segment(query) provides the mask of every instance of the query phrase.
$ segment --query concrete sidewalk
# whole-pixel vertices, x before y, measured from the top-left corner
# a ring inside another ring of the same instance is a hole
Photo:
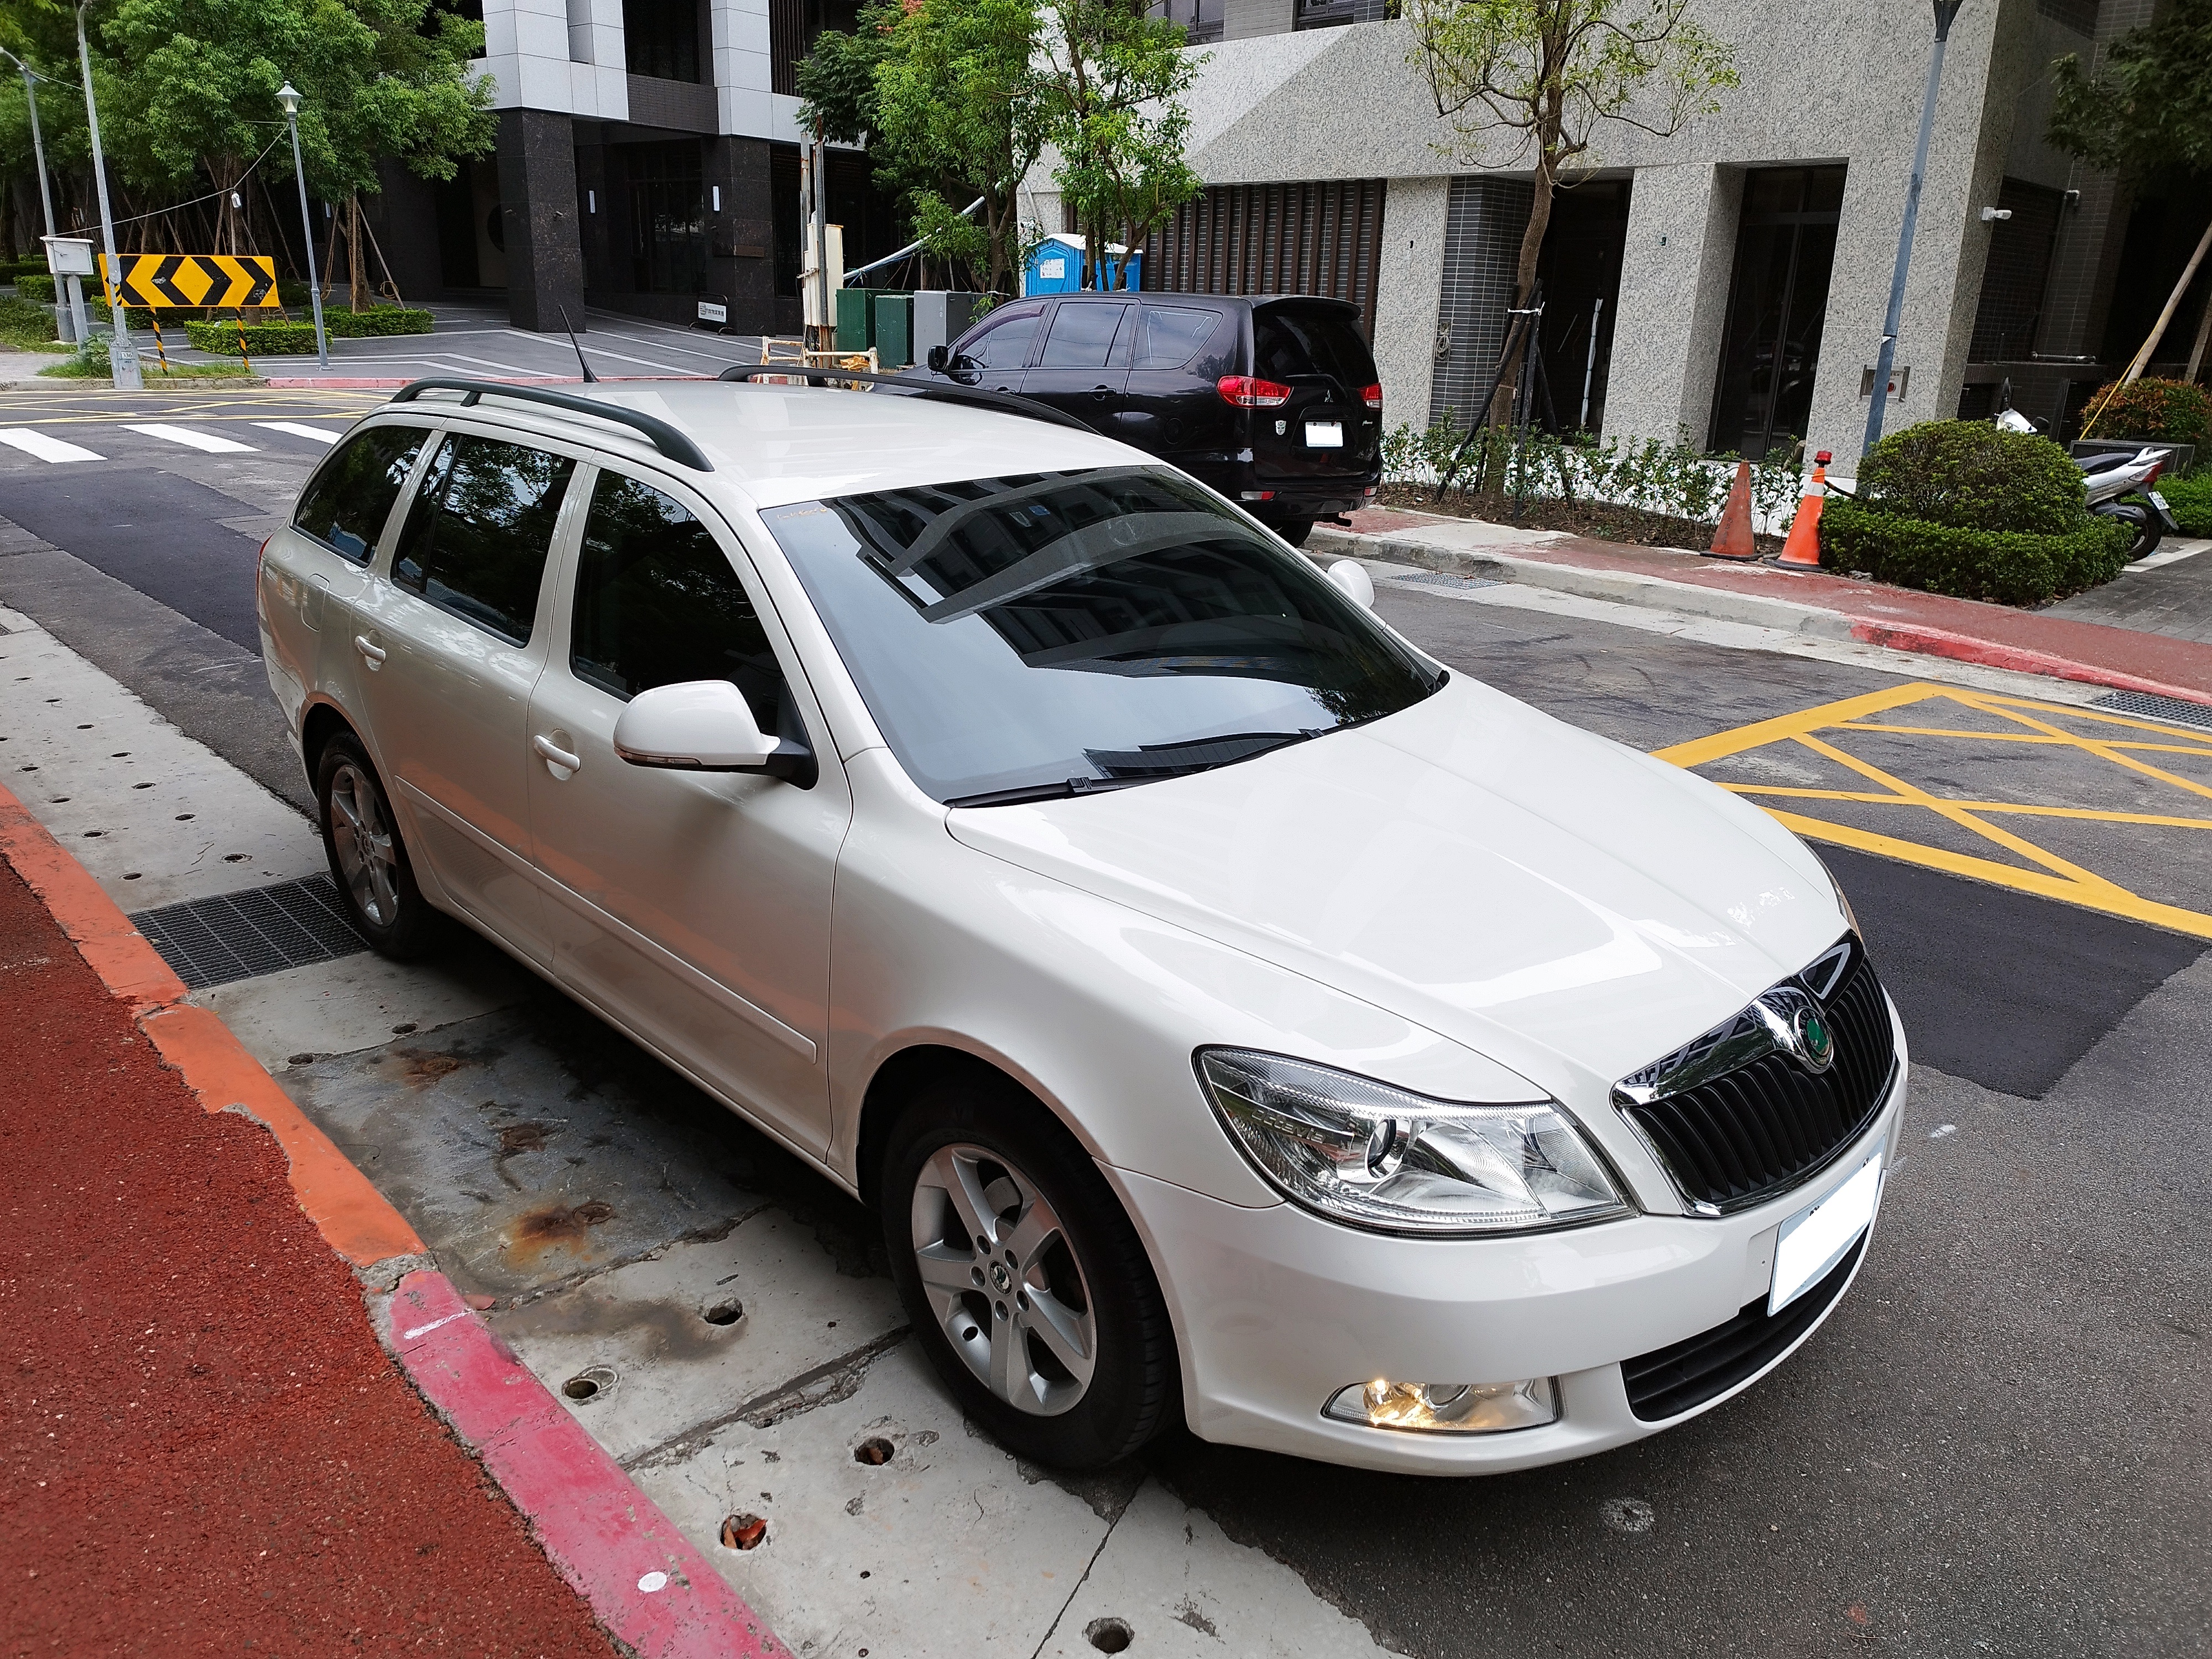
[[[1377,559],[1718,620],[1747,623],[2093,684],[2212,705],[2212,643],[2050,611],[2028,611],[1813,572],[1717,561],[1690,550],[1634,546],[1505,524],[1371,507],[1351,515],[1352,531],[1317,526],[1307,545],[1313,554]],[[2124,573],[2112,586],[2136,578]]]

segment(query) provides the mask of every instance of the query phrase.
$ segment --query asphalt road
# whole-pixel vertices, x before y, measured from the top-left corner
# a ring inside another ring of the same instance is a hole
[[[2024,891],[1841,848],[1825,848],[1904,1016],[1917,1059],[1914,1095],[1878,1238],[1850,1297],[1790,1365],[1732,1403],[1640,1446],[1573,1465],[1476,1482],[1431,1481],[1350,1472],[1168,1436],[1146,1453],[1146,1468],[1235,1539],[1260,1547],[1395,1650],[1415,1656],[1843,1653],[2179,1656],[2212,1651],[2208,1354],[2212,1287],[2212,968],[2203,940]],[[266,786],[297,803],[302,794],[239,617],[250,614],[251,549],[319,451],[251,425],[256,417],[338,427],[358,400],[330,399],[322,412],[236,407],[222,416],[252,453],[183,452],[94,416],[65,434],[105,459],[63,465],[0,449],[1,601],[26,612]],[[1388,589],[1382,612],[1436,655],[1568,720],[1650,750],[1897,684],[1866,668],[1705,645],[1572,616],[1502,609],[1437,590]],[[580,1076],[628,1075],[642,1109],[633,1138],[786,1191],[852,1273],[868,1273],[866,1217],[550,990],[536,990],[517,1031]],[[2116,878],[2199,866],[2203,830],[2148,830],[2114,854]],[[2003,759],[2023,799],[2057,751],[2023,747]]]

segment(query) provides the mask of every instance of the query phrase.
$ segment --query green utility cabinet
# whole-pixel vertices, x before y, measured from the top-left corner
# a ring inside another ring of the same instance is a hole
[[[874,301],[879,291],[864,288],[841,288],[835,291],[836,327],[836,349],[841,351],[860,352],[877,344]]]
[[[878,292],[873,297],[873,343],[878,349],[879,368],[888,370],[907,367],[913,362],[913,295],[909,292]]]

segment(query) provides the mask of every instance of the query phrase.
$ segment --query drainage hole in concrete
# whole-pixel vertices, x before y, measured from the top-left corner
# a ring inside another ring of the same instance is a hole
[[[174,821],[185,822],[192,820],[196,815],[190,813],[177,815]]]
[[[1129,1626],[1119,1619],[1105,1618],[1094,1620],[1085,1626],[1085,1636],[1093,1648],[1102,1652],[1118,1653],[1129,1649],[1134,1636]]]
[[[720,1538],[724,1547],[742,1551],[749,1551],[758,1547],[766,1540],[768,1527],[764,1518],[748,1513],[737,1513],[726,1516],[721,1526]]]
[[[148,789],[153,787],[154,784],[150,781],[136,783],[131,787],[135,789]]]
[[[240,853],[225,855],[223,861],[232,863],[235,863],[246,860],[251,855]]]
[[[735,1298],[728,1298],[713,1303],[702,1309],[702,1316],[706,1322],[719,1327],[726,1327],[736,1323],[744,1316],[742,1301]]]
[[[891,1442],[884,1437],[877,1437],[865,1440],[854,1448],[854,1456],[856,1462],[867,1466],[881,1466],[888,1462],[895,1454],[895,1448]]]
[[[562,1393],[571,1401],[580,1402],[588,1401],[599,1397],[611,1389],[617,1378],[611,1368],[594,1366],[586,1369],[562,1383]]]

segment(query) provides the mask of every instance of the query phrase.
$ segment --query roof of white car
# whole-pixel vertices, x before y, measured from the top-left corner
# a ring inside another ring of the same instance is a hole
[[[703,380],[617,382],[561,386],[560,392],[623,406],[657,416],[690,437],[714,465],[712,475],[676,465],[673,470],[698,489],[735,485],[757,507],[968,478],[1036,473],[1147,461],[1150,458],[1101,435],[1028,416],[889,392]],[[487,386],[484,400],[469,412],[552,434],[582,439],[619,453],[652,455],[651,443],[637,434],[517,398],[510,402]],[[434,393],[411,407],[426,410],[453,406]]]

